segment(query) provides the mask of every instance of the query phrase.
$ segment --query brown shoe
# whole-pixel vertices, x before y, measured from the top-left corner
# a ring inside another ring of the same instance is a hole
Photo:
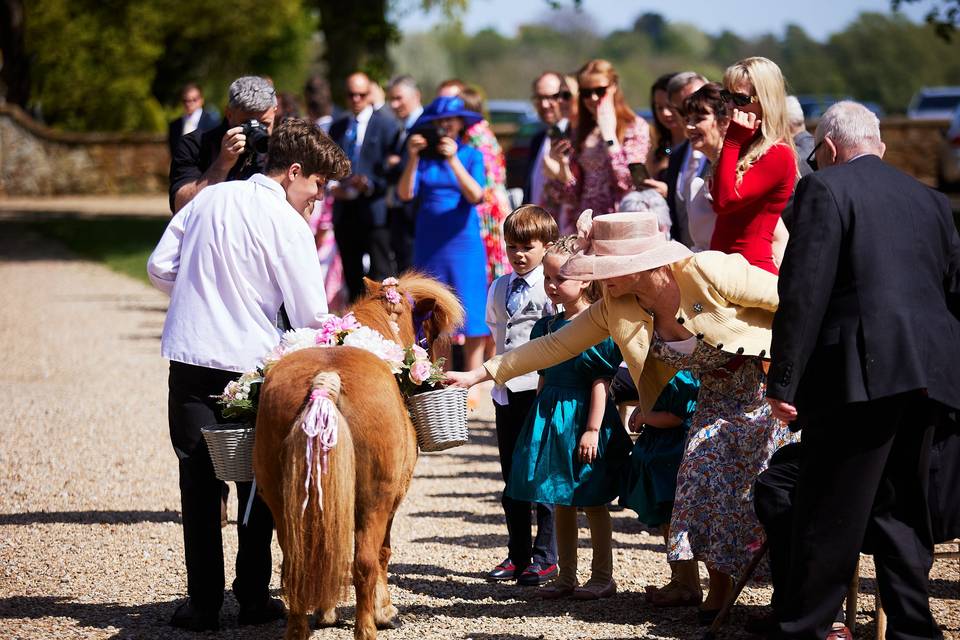
[[[538,595],[541,599],[548,600],[562,599],[570,597],[574,595],[576,589],[576,585],[561,585],[555,583],[537,590]]]
[[[645,595],[648,603],[655,607],[674,607],[697,606],[701,604],[703,596],[702,591],[693,589],[679,582],[672,580],[663,587],[659,588],[651,586],[647,586]]]
[[[616,594],[617,589],[615,581],[611,579],[608,583],[604,584],[592,583],[588,583],[574,590],[573,598],[576,600],[595,600],[608,598]]]

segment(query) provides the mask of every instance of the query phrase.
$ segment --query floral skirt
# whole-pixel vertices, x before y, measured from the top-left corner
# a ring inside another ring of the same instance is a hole
[[[696,559],[705,562],[710,568],[735,577],[740,576],[765,536],[753,508],[753,486],[757,477],[767,466],[774,452],[782,446],[799,440],[799,436],[774,417],[765,399],[766,379],[760,359],[737,356],[719,351],[701,342],[690,357],[673,351],[663,343],[654,341],[653,354],[679,368],[692,368],[700,374],[701,385],[696,412],[693,417],[677,479],[677,489],[670,526],[668,557],[670,561]]]

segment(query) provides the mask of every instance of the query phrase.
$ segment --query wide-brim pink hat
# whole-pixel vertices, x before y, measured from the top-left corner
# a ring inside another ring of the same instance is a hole
[[[592,217],[592,210],[584,210],[577,223],[578,233],[584,246],[580,252],[568,259],[560,271],[563,278],[585,281],[617,277],[657,268],[692,256],[691,250],[681,243],[667,239],[660,230],[656,214],[648,212],[620,212]]]

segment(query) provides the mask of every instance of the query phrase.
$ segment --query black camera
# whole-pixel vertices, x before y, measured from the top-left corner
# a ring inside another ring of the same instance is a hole
[[[443,157],[439,152],[438,146],[441,139],[448,136],[446,129],[441,126],[430,126],[428,125],[411,131],[411,135],[418,134],[424,137],[426,141],[426,147],[420,151],[420,157],[424,158],[439,159]]]
[[[558,141],[564,139],[568,137],[566,132],[559,127],[558,125],[554,124],[547,130],[547,134],[548,138],[552,141]]]
[[[252,119],[242,124],[243,130],[242,132],[246,138],[245,153],[254,152],[258,154],[263,154],[267,153],[269,140],[269,134],[266,126],[258,120]]]

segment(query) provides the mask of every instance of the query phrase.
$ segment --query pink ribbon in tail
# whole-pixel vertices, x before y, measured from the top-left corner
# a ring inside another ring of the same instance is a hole
[[[338,422],[336,406],[330,399],[326,389],[317,388],[312,391],[306,413],[302,422],[301,427],[307,436],[306,451],[306,479],[305,483],[306,495],[302,507],[302,514],[305,510],[309,500],[310,485],[312,477],[318,495],[318,505],[322,511],[322,488],[320,478],[320,473],[327,473],[328,452],[337,444]],[[315,445],[319,450],[320,472],[316,468],[314,451]]]

